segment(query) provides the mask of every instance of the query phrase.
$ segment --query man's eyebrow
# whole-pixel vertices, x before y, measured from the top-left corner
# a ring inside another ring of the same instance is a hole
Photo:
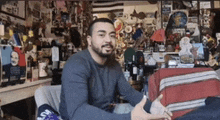
[[[101,32],[106,33],[106,31],[104,30],[99,30],[96,32]],[[108,34],[117,34],[115,33],[117,32],[113,31]]]
[[[106,34],[106,31],[104,30],[99,30],[96,32],[105,32]]]
[[[114,31],[110,32],[110,34],[117,34],[115,33],[117,32]]]

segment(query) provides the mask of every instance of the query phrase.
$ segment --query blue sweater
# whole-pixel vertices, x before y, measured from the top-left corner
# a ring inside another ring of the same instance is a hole
[[[140,102],[143,97],[141,93],[132,88],[125,78],[121,68],[118,63],[109,65],[101,65],[95,62],[92,58],[88,50],[87,49],[82,51],[75,54],[68,59],[64,67],[62,75],[61,101],[60,106],[59,113],[60,111],[61,117],[65,120],[131,120],[131,113],[125,114],[117,114],[111,113],[109,108],[109,104],[113,103],[116,97],[116,91],[126,100],[133,106]],[[146,102],[149,103],[145,105],[145,110],[148,111],[152,102]]]

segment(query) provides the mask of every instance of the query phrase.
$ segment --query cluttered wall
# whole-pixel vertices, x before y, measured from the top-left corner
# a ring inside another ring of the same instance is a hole
[[[219,13],[220,1],[150,1],[7,1],[1,2],[0,17],[1,25],[0,29],[1,45],[1,52],[9,50],[22,53],[20,54],[12,53],[20,56],[25,56],[24,60],[26,61],[22,67],[16,68],[16,70],[24,70],[23,77],[27,77],[29,81],[33,81],[39,78],[48,76],[60,79],[62,68],[69,56],[86,48],[87,46],[86,38],[88,25],[92,20],[103,17],[110,18],[113,22],[115,27],[117,40],[116,43],[115,57],[123,67],[126,60],[125,55],[128,49],[132,48],[132,52],[140,51],[144,56],[145,65],[157,65],[161,66],[161,61],[168,64],[169,60],[174,60],[175,65],[182,64],[190,64],[217,67],[219,62],[219,55],[220,49],[219,42],[220,36],[219,21],[220,11]],[[179,56],[165,56],[168,52]],[[14,79],[19,79],[19,76],[14,75]],[[7,74],[5,80],[6,82],[10,74]],[[3,65],[9,65],[6,61]],[[38,74],[34,77],[33,72]],[[2,61],[10,60],[10,55],[8,59]],[[132,61],[130,57],[127,61]]]

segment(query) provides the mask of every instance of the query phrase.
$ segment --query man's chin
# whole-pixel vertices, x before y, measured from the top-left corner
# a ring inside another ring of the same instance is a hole
[[[108,57],[112,55],[112,53],[103,53],[99,55],[102,57]]]

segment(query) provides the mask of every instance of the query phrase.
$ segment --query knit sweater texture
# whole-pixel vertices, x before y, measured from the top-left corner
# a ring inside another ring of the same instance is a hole
[[[111,112],[111,109],[109,109],[109,104],[114,103],[116,97],[116,93],[118,93],[133,106],[140,102],[143,97],[143,94],[139,92],[132,88],[125,78],[122,70],[120,64],[116,62],[115,64],[109,65],[101,65],[94,61],[89,52],[88,49],[86,49],[75,54],[70,57],[67,61],[64,67],[61,78],[62,82],[61,93],[61,99],[59,111],[61,116],[64,120],[131,120],[131,113],[123,114],[116,114]],[[148,101],[144,108],[148,112],[152,102]]]

